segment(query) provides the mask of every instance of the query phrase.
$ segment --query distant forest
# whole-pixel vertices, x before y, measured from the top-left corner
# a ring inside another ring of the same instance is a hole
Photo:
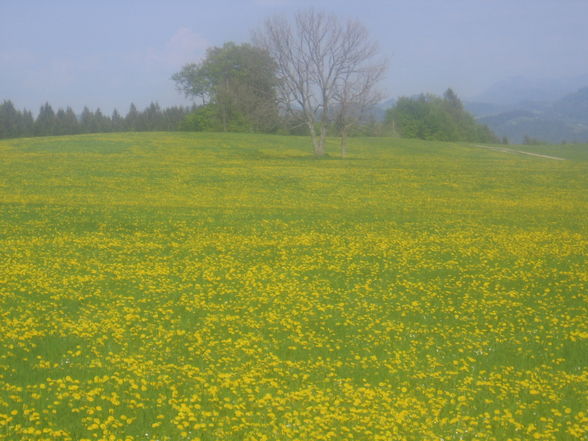
[[[0,106],[0,138],[67,135],[89,133],[139,131],[173,131],[182,129],[182,123],[187,115],[194,111],[196,107],[185,107],[179,106],[162,109],[158,104],[153,103],[140,112],[135,105],[131,104],[127,115],[123,116],[115,109],[110,116],[103,114],[100,109],[92,111],[86,106],[80,115],[76,115],[71,107],[55,111],[49,103],[44,104],[40,109],[36,119],[29,110],[17,110],[11,101],[4,101]]]
[[[302,122],[284,116],[280,122],[270,127],[254,130],[250,127],[241,127],[233,125],[225,128],[214,122],[202,123],[202,116],[210,109],[210,105],[176,106],[162,109],[158,103],[152,103],[143,110],[139,110],[133,103],[124,117],[115,109],[111,115],[105,114],[99,109],[93,111],[85,106],[81,114],[76,114],[71,107],[55,111],[49,103],[45,103],[40,109],[36,119],[30,110],[18,110],[9,99],[0,104],[0,139],[6,138],[71,135],[75,134],[139,131],[225,131],[275,133],[286,135],[308,135],[308,131]],[[383,118],[373,112],[353,129],[351,136],[398,136],[406,138],[447,141],[500,142],[498,138],[484,125],[477,124],[472,116],[464,110],[461,102],[453,92],[449,89],[442,98],[429,94],[411,98],[400,98],[394,107],[388,108]],[[332,135],[337,135],[337,125],[331,128]]]

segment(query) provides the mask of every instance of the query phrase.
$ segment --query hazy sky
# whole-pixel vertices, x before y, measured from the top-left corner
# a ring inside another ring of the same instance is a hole
[[[79,112],[84,105],[110,112],[115,107],[125,114],[131,101],[141,108],[155,100],[164,106],[189,103],[175,89],[170,76],[188,62],[201,60],[208,46],[218,46],[227,41],[244,42],[249,40],[251,31],[267,17],[277,13],[290,14],[299,9],[310,7],[361,21],[380,45],[381,53],[389,62],[389,71],[383,86],[388,96],[409,95],[425,91],[439,93],[452,86],[462,98],[477,95],[497,80],[520,75],[533,78],[567,77],[588,73],[588,0],[314,0],[216,0],[212,1],[190,0],[0,0],[0,100],[11,99],[17,107],[35,111],[47,100],[55,108],[70,105]]]

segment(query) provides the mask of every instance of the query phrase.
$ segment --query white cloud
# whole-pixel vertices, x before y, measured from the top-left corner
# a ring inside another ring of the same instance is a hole
[[[255,4],[259,6],[270,6],[268,7],[280,6],[288,4],[288,0],[255,0]]]
[[[181,27],[174,33],[162,48],[152,48],[148,50],[145,59],[151,64],[161,64],[167,67],[177,68],[187,63],[196,61],[202,57],[206,49],[210,44],[206,39],[185,27]]]
[[[168,42],[166,48],[169,61],[175,64],[183,64],[187,62],[192,61],[198,56],[200,56],[209,45],[209,42],[201,36],[193,32],[189,28],[183,27],[178,29]]]

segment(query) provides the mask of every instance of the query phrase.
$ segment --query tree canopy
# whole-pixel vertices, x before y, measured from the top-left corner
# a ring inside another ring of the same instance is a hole
[[[452,89],[448,89],[442,97],[431,94],[422,94],[416,97],[400,97],[395,106],[387,111],[386,118],[386,124],[396,130],[402,137],[444,141],[491,142],[499,142],[489,128],[476,122],[475,118],[465,110],[462,103]]]
[[[277,80],[275,73],[276,65],[266,51],[248,44],[237,44],[229,42],[220,47],[215,47],[208,49],[205,59],[199,63],[186,64],[181,71],[172,76],[178,89],[188,97],[201,100],[203,107],[197,110],[195,114],[188,118],[188,125],[193,124],[193,128],[199,130],[211,130],[262,131],[266,132],[276,130],[278,123],[278,111],[275,90]]]

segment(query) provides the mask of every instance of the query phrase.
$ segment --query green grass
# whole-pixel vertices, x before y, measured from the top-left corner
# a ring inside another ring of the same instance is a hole
[[[523,150],[567,158],[559,161],[479,149],[463,144],[380,138],[350,139],[349,158],[338,159],[337,140],[328,140],[328,159],[313,159],[308,138],[245,134],[129,133],[0,141],[0,440],[464,440],[584,440],[587,435],[588,289],[588,145],[519,147]]]

